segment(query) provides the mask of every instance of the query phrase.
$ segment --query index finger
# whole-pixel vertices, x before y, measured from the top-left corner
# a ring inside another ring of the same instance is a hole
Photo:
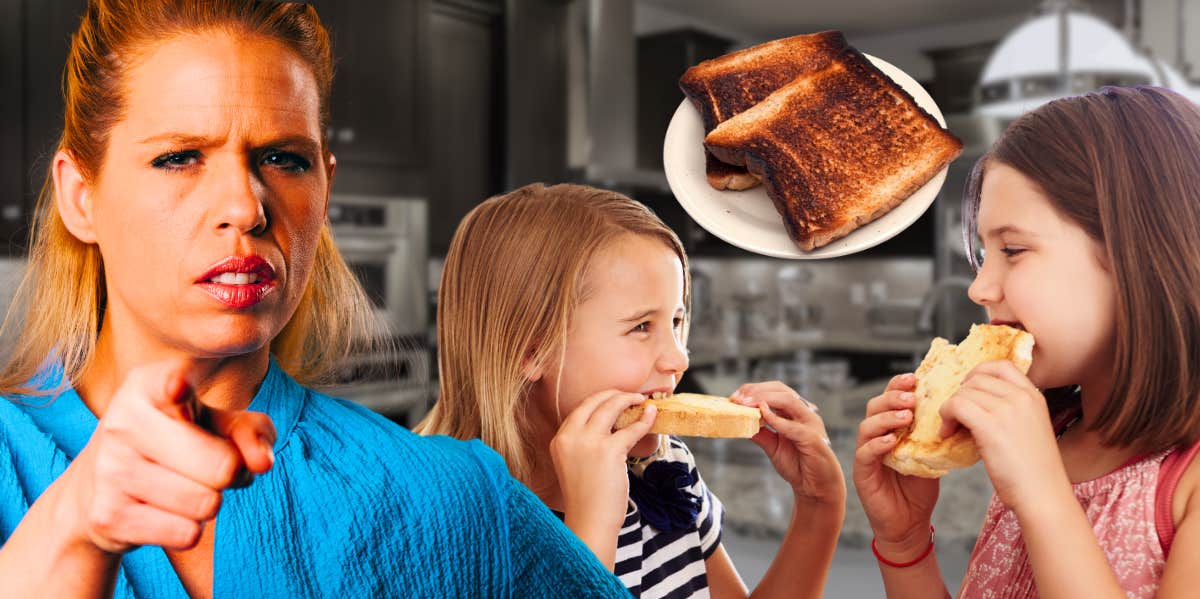
[[[911,391],[915,389],[916,385],[915,373],[901,373],[891,378],[886,386],[885,390]]]

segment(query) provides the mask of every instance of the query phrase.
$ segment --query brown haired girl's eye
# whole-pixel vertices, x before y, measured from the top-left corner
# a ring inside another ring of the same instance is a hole
[[[1014,248],[1006,246],[1000,250],[1008,257],[1012,257],[1018,255],[1026,250],[1023,248]]]
[[[673,322],[673,327],[677,329],[681,327],[683,323],[684,319],[681,317],[675,317],[672,322]]]
[[[644,333],[648,332],[651,324],[649,321],[644,321],[633,328],[630,332]]]
[[[195,165],[199,160],[201,156],[199,152],[194,150],[170,152],[159,156],[152,160],[151,164],[154,168],[171,171],[183,170]]]

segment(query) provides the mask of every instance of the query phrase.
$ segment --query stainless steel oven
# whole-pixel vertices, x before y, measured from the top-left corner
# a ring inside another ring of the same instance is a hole
[[[390,349],[356,353],[346,362],[329,393],[355,401],[409,425],[424,412],[431,394],[431,363],[427,338],[429,326],[427,284],[428,236],[428,208],[426,199],[415,198],[336,194],[331,197],[328,215],[334,239],[342,255],[370,298],[377,320],[390,339]]]

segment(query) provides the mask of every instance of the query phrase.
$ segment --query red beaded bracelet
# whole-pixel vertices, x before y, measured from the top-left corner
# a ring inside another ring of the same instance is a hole
[[[930,539],[928,547],[916,558],[908,562],[900,563],[889,560],[881,555],[877,548],[875,539],[873,538],[871,544],[871,548],[877,560],[883,564],[895,568],[906,568],[915,565],[923,560],[933,552],[934,548],[934,527],[930,524]]]

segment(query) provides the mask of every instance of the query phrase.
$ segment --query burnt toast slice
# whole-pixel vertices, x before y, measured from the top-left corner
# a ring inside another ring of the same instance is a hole
[[[931,179],[961,152],[963,144],[916,104],[915,100],[853,48],[847,48],[824,69],[795,78],[758,104],[723,122],[705,137],[705,148],[721,161],[746,167],[749,172],[760,177],[792,240],[806,252],[824,246],[887,213]]]
[[[679,81],[680,89],[700,113],[707,134],[726,120],[750,108],[798,76],[826,68],[848,45],[841,31],[826,31],[775,40],[702,62],[686,71]],[[717,189],[739,190],[757,186],[760,180],[747,172],[744,166],[721,163],[706,151],[706,169],[710,184]]]

